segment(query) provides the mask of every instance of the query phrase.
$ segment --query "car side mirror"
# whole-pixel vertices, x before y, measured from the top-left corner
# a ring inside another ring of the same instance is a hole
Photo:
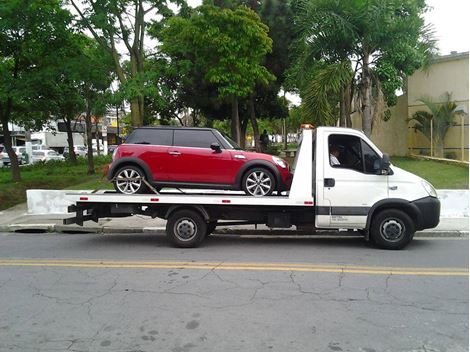
[[[210,146],[210,148],[216,152],[216,153],[220,153],[221,151],[221,146],[217,143],[212,143]]]
[[[384,175],[388,175],[390,170],[390,158],[388,154],[384,153],[381,160],[381,166],[380,164],[379,174]]]

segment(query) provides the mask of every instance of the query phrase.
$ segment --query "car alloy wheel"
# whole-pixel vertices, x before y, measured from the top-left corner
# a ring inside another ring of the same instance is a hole
[[[116,188],[122,193],[127,194],[133,194],[138,193],[142,186],[142,175],[136,170],[132,168],[125,168],[120,170],[116,176],[115,181]]]
[[[273,184],[273,180],[271,175],[267,171],[261,170],[254,170],[246,177],[245,182],[245,189],[250,195],[259,197],[268,195],[272,192]]]

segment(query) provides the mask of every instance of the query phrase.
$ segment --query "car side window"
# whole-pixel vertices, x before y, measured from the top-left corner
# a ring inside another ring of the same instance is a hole
[[[173,129],[160,129],[146,128],[144,129],[137,129],[127,138],[126,143],[129,144],[145,144],[165,146],[171,146],[173,141]]]
[[[205,130],[181,130],[175,129],[174,136],[174,146],[188,147],[205,148],[210,148],[212,143],[220,143],[212,132],[213,131]]]
[[[362,149],[364,161],[364,172],[370,174],[376,174],[379,172],[381,164],[381,158],[365,141],[361,140],[362,145]]]

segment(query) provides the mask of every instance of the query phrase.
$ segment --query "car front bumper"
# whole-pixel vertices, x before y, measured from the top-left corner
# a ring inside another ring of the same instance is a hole
[[[422,198],[412,202],[411,203],[419,209],[419,215],[418,219],[416,226],[416,230],[420,230],[432,228],[436,227],[439,223],[440,219],[440,209],[441,207],[439,199],[434,197],[428,196],[429,197]]]

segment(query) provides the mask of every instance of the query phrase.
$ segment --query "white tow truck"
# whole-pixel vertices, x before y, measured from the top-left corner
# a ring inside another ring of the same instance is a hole
[[[303,125],[296,157],[293,166],[293,182],[287,195],[256,197],[232,194],[228,192],[190,194],[186,193],[162,193],[127,195],[109,191],[101,191],[94,193],[71,193],[66,195],[73,204],[69,208],[69,212],[75,212],[75,216],[64,220],[64,224],[80,224],[89,220],[97,221],[105,217],[124,217],[138,214],[167,219],[166,234],[170,241],[177,247],[197,247],[217,226],[241,224],[265,224],[271,228],[284,228],[310,226],[320,229],[351,229],[357,231],[380,248],[391,249],[401,249],[411,241],[416,231],[437,226],[439,222],[440,204],[435,190],[431,184],[419,177],[390,164],[388,155],[383,153],[360,131],[346,128],[326,127],[314,128],[310,125]]]

